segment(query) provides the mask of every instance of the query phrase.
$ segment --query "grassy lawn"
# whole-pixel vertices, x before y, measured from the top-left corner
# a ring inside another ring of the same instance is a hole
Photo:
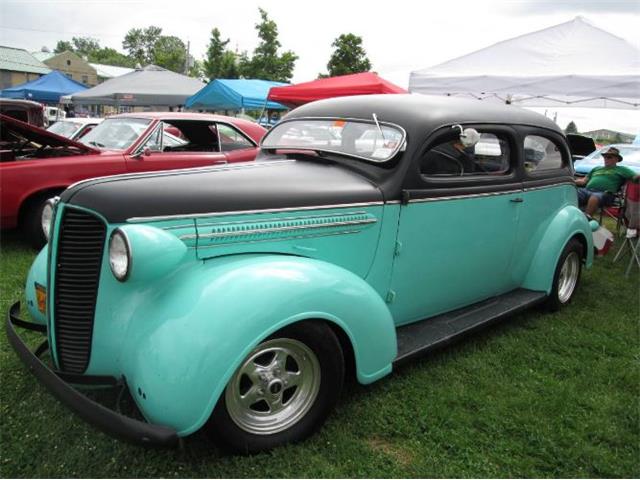
[[[446,350],[416,361],[370,387],[349,384],[336,410],[321,431],[306,442],[251,457],[225,456],[200,433],[186,440],[183,450],[146,449],[117,441],[93,429],[61,405],[22,366],[4,336],[0,333],[0,476],[5,477],[505,477],[640,477],[640,387],[639,276],[636,269],[628,280],[623,275],[626,262],[612,264],[614,252],[596,260],[594,268],[583,273],[581,286],[571,306],[554,315],[534,310],[519,315]],[[11,303],[22,298],[24,279],[35,253],[22,246],[17,236],[9,232],[1,237],[0,270],[0,305],[3,321]]]

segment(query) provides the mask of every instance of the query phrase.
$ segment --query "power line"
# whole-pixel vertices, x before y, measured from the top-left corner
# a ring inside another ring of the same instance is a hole
[[[52,30],[38,29],[19,27],[12,27],[0,25],[0,29],[37,32],[46,33],[53,33],[65,35],[66,34],[70,34],[88,36],[94,38],[97,36],[115,37],[122,38],[122,35],[111,34],[101,33],[96,34],[95,32],[90,33],[88,32],[81,32],[65,30],[66,31]]]

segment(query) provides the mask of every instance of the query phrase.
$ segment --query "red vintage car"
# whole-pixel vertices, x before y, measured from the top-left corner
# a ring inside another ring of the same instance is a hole
[[[267,130],[255,123],[235,118],[207,114],[160,112],[115,115],[106,119],[83,137],[81,142],[76,142],[4,115],[0,115],[0,209],[2,229],[20,227],[34,246],[43,245],[44,239],[40,219],[42,210],[46,201],[77,181],[94,177],[118,174],[198,167],[254,160],[258,150],[257,145]]]

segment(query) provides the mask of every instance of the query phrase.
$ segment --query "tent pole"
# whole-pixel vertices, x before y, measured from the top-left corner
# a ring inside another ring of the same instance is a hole
[[[266,108],[268,101],[268,95],[266,99],[265,97],[265,101],[258,117],[258,123],[259,123],[266,109]],[[267,121],[268,123],[268,120]]]

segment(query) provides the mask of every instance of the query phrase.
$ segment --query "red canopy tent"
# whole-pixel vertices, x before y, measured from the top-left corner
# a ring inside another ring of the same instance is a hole
[[[268,100],[275,101],[292,108],[317,100],[342,96],[391,93],[407,93],[407,91],[385,80],[373,72],[360,73],[320,79],[313,81],[287,86],[271,88],[268,95]]]

